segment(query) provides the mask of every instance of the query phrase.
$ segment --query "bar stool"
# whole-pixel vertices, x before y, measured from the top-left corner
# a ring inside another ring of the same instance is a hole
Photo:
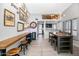
[[[20,48],[12,48],[14,49],[10,49],[6,54],[6,56],[19,56],[19,54],[21,50]]]
[[[25,37],[28,39],[25,39],[29,42],[27,43],[30,44],[32,40],[32,33],[30,33]]]
[[[49,32],[49,42],[51,42],[51,41],[52,37],[51,39],[53,33],[51,32]]]
[[[53,39],[54,43],[54,44],[53,47],[54,45],[54,50],[56,50],[57,43],[56,39]]]
[[[21,51],[23,51],[24,56],[25,54],[25,50],[28,49],[28,41],[24,40],[22,41],[21,42],[21,43],[19,47],[21,47]]]
[[[58,49],[57,48],[57,43],[58,45],[57,40],[57,36],[54,35],[53,39],[54,43],[54,50]]]

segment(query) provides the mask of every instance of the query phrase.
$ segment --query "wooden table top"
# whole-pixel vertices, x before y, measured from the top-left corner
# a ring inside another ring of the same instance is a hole
[[[71,36],[71,35],[64,33],[59,32],[54,35],[61,36]]]
[[[4,41],[0,41],[0,49],[5,49],[18,41],[22,39],[20,38],[22,38],[30,33],[24,33],[22,34],[21,34],[17,36],[3,40]]]

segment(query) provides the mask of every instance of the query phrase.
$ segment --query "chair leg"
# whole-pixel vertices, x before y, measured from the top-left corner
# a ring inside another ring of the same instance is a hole
[[[28,46],[26,44],[26,49],[28,49]]]
[[[25,56],[25,46],[23,46],[23,53]]]
[[[19,45],[18,48],[21,48],[21,52],[22,50],[22,45]]]
[[[54,50],[56,50],[56,40],[54,40]]]

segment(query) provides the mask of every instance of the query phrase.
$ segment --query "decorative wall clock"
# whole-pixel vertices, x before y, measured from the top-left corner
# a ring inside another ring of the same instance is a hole
[[[35,27],[36,29],[37,23],[35,22],[31,22],[30,25],[30,27],[34,29]]]

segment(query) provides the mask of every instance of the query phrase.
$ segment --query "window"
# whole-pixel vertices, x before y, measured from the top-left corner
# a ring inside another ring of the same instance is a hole
[[[46,28],[52,28],[52,24],[46,24]]]

